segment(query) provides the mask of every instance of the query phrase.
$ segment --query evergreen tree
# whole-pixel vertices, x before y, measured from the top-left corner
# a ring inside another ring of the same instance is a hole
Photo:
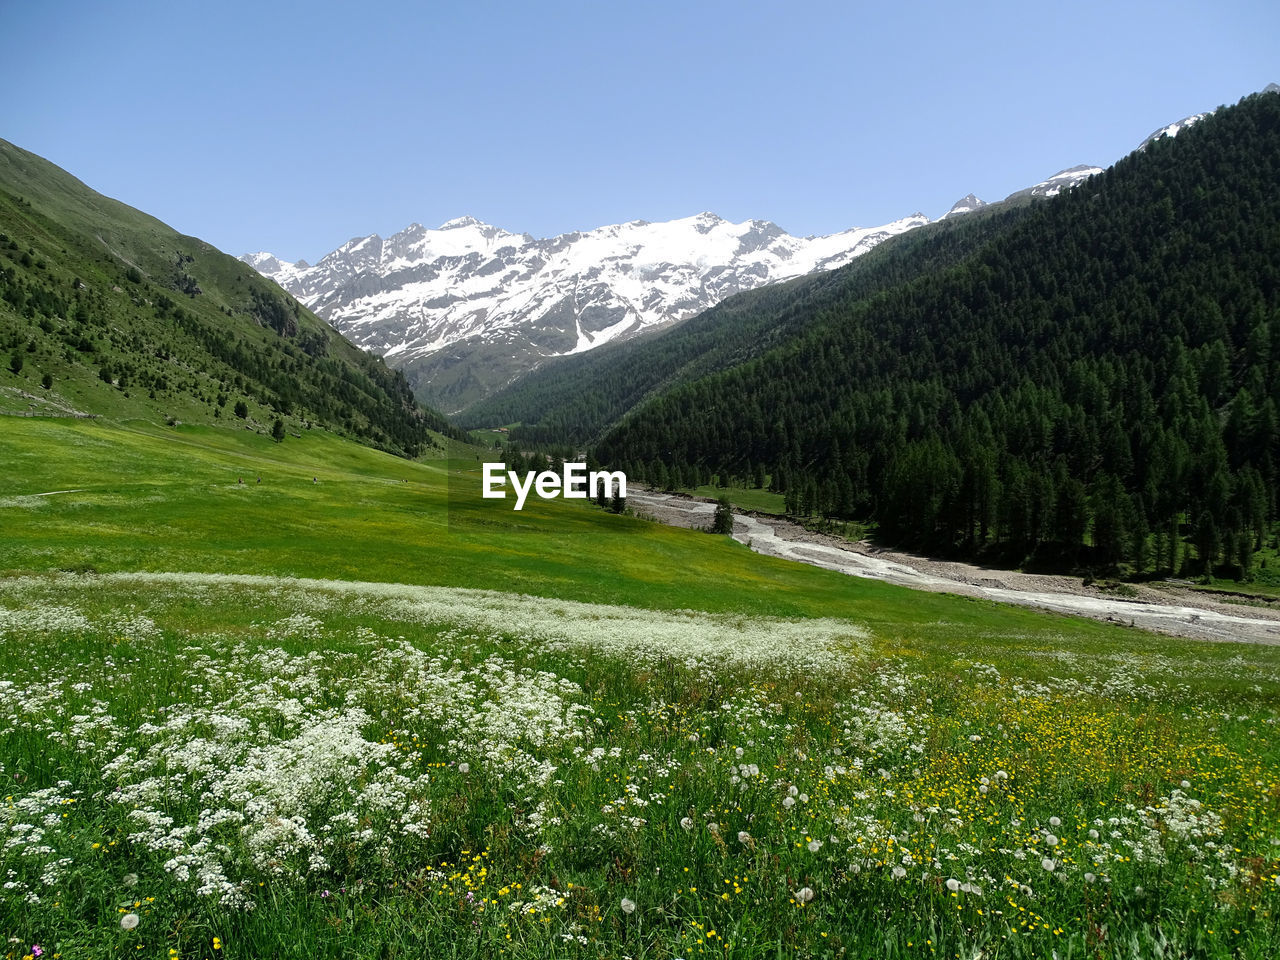
[[[717,503],[714,516],[711,532],[715,534],[733,534],[733,516],[731,503],[727,496],[722,496]]]

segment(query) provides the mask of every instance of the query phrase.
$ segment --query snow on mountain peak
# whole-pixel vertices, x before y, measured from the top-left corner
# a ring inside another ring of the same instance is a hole
[[[971,192],[964,197],[954,203],[948,212],[943,215],[940,219],[946,219],[972,212],[988,204]]]
[[[1139,146],[1138,150],[1145,150],[1149,144],[1158,139],[1165,137],[1175,137],[1181,132],[1209,116],[1209,113],[1200,113],[1185,118],[1160,128],[1144,139]]]

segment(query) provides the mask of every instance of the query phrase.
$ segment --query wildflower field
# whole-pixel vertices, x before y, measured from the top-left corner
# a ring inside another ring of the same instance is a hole
[[[711,537],[581,510],[565,514],[589,549],[546,561],[544,591],[503,588],[503,579],[535,577],[534,541],[482,528],[450,534],[436,519],[411,555],[390,545],[380,567],[374,541],[412,524],[404,482],[374,482],[394,468],[430,496],[440,472],[350,449],[346,477],[310,483],[316,462],[286,448],[206,446],[203,466],[150,446],[125,484],[92,455],[93,428],[73,426],[63,458],[24,474],[28,488],[5,491],[0,612],[0,928],[6,957],[814,957],[1274,957],[1280,947],[1280,750],[1276,745],[1280,650],[1260,645],[1204,644],[860,581],[764,558]],[[260,523],[240,484],[204,479],[208,465],[268,468],[264,485],[304,472],[307,483],[270,493],[278,524]],[[269,552],[282,526],[298,530],[292,548]],[[79,499],[34,495],[85,486]],[[353,557],[376,577],[349,576]],[[609,602],[590,601],[594,581]]]

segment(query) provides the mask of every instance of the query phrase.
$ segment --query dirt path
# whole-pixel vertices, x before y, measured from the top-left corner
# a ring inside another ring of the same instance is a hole
[[[853,543],[807,530],[781,518],[766,515],[734,513],[734,538],[760,553],[806,563],[850,575],[866,577],[918,589],[978,597],[1136,626],[1164,633],[1198,639],[1247,641],[1280,644],[1280,614],[1273,610],[1223,602],[1189,589],[1135,586],[1136,598],[1124,599],[1083,584],[1079,578],[989,569],[970,564],[937,560],[878,548],[865,542]],[[627,501],[634,511],[672,526],[709,527],[715,507],[714,502],[683,496],[631,489]]]

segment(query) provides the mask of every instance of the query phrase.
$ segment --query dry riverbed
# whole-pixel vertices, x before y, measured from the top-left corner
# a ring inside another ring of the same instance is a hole
[[[1199,639],[1280,643],[1280,611],[1215,600],[1201,592],[1170,585],[1160,586],[1133,585],[1136,597],[1125,599],[1071,577],[990,569],[960,562],[942,561],[879,548],[864,541],[856,543],[807,530],[777,516],[734,512],[734,538],[759,553],[802,562],[854,576],[860,576],[924,590],[978,597],[1126,624],[1165,633]],[[627,499],[635,513],[673,526],[708,527],[715,508],[714,501],[632,488]]]

